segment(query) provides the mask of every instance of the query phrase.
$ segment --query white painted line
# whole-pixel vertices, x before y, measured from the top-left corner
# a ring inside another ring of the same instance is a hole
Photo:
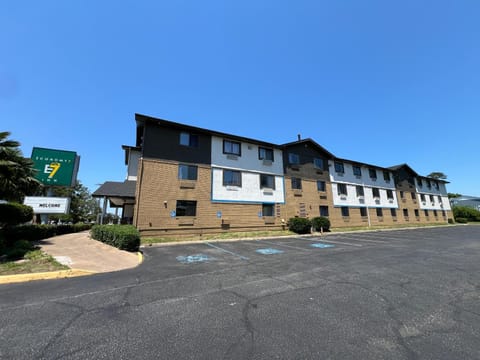
[[[240,258],[247,261],[249,260],[249,258],[236,253],[230,251],[220,247],[212,244],[208,242],[205,242],[206,245],[224,252],[229,254]]]
[[[265,243],[271,245],[296,249],[309,252],[311,251],[311,249],[307,249],[299,247],[289,245],[285,245],[283,244],[270,242],[262,240],[258,240],[255,242],[260,242]]]
[[[328,240],[322,237],[318,238],[314,238],[310,239],[304,238],[299,238],[299,239],[308,241],[313,242],[323,242],[336,244],[353,246],[357,247],[361,247],[364,245],[358,244],[349,243],[338,241]]]

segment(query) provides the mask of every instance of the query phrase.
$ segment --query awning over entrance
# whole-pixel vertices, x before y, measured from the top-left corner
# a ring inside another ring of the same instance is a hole
[[[106,213],[107,201],[110,203],[110,207],[118,209],[118,208],[122,208],[122,221],[129,223],[133,215],[133,208],[135,201],[136,181],[132,181],[126,180],[127,181],[120,182],[108,181],[101,185],[97,190],[93,192],[92,196],[98,198],[103,198],[103,208],[100,223],[103,223],[103,219]]]

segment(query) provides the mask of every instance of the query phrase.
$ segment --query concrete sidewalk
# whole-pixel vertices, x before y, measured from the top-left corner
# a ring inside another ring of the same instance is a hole
[[[89,230],[84,232],[76,233],[62,235],[46,239],[39,242],[41,250],[54,257],[61,263],[66,265],[75,270],[82,270],[90,272],[111,272],[136,267],[141,261],[141,255],[121,250],[90,238]]]
[[[134,253],[123,251],[90,238],[89,231],[67,234],[42,240],[39,243],[41,250],[55,258],[59,262],[70,267],[70,269],[57,271],[38,273],[11,275],[0,276],[0,284],[5,284],[22,282],[35,280],[52,279],[90,275],[96,273],[118,271],[135,267],[141,263],[143,259],[141,253]]]

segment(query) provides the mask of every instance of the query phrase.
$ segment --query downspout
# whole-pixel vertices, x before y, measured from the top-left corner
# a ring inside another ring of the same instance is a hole
[[[136,199],[134,207],[134,212],[135,226],[138,230],[138,216],[141,193],[144,169],[143,158],[142,156],[139,160],[140,169],[139,174],[140,175],[137,180],[136,191]]]

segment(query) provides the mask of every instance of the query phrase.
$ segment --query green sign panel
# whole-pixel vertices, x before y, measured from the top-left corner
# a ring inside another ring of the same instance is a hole
[[[79,160],[79,156],[77,156],[76,152],[50,149],[40,148],[33,147],[31,158],[37,171],[36,178],[45,185],[50,186],[74,186],[78,170]]]

